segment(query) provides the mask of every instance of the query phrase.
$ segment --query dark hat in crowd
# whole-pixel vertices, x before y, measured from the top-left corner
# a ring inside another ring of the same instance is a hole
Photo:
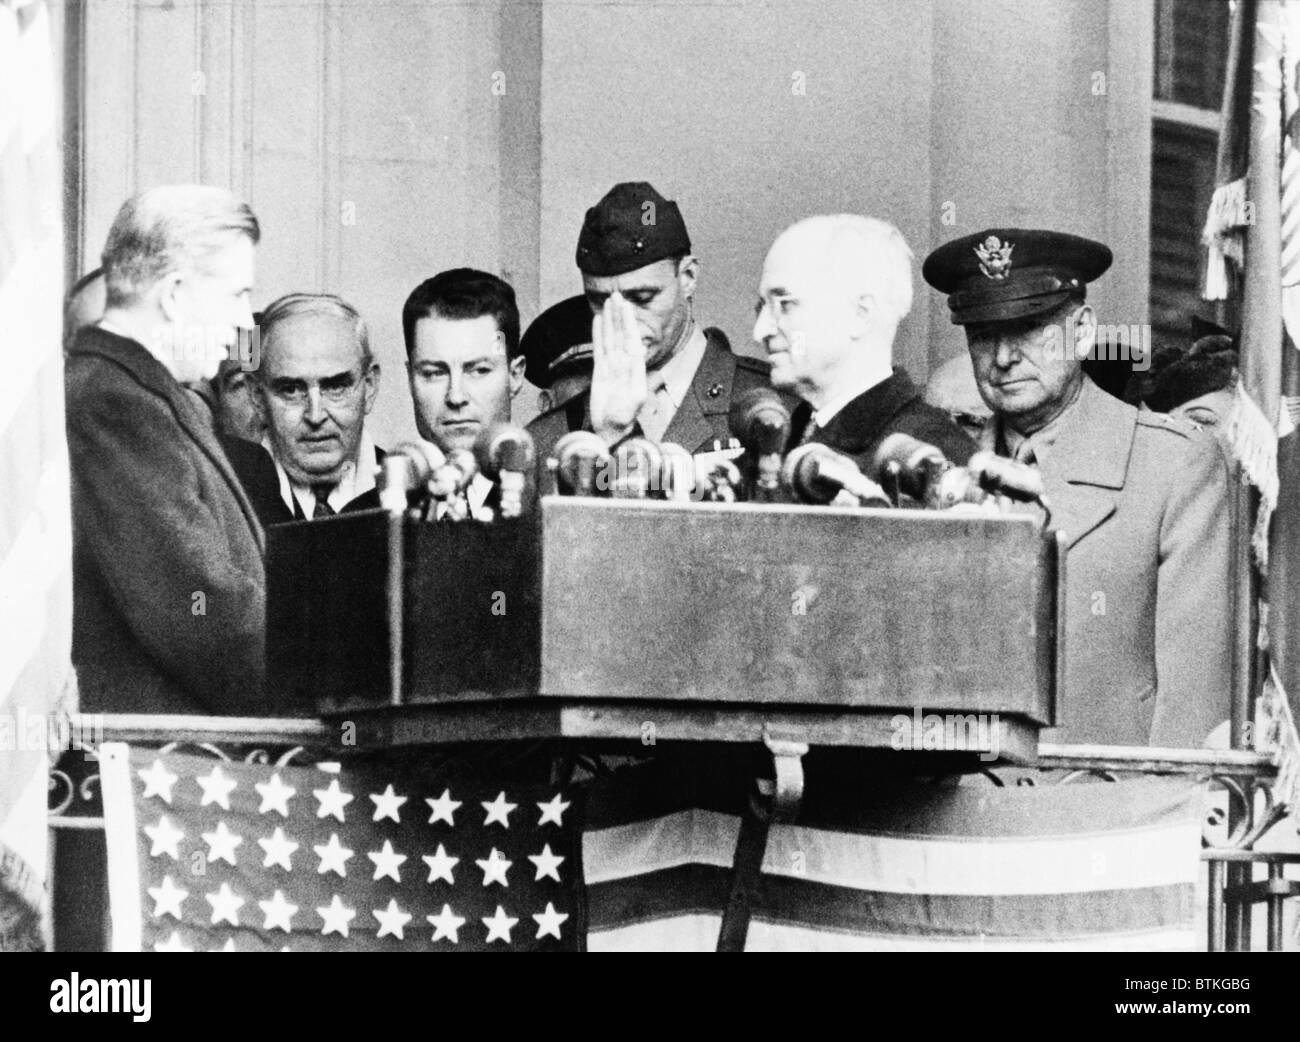
[[[1134,374],[1125,397],[1132,403],[1142,402],[1154,411],[1167,412],[1193,399],[1231,386],[1237,370],[1238,350],[1236,339],[1220,327],[1199,319],[1192,319],[1192,334],[1195,338],[1190,347],[1183,343],[1161,345],[1154,349],[1149,370]]]
[[[528,326],[521,340],[520,349],[526,360],[526,377],[535,387],[550,388],[556,379],[567,375],[590,374],[593,365],[592,346],[592,315],[586,297],[579,295],[566,299],[546,309]]]
[[[925,260],[921,274],[931,286],[947,295],[953,324],[964,324],[1018,320],[1051,311],[1072,296],[1084,297],[1087,284],[1101,276],[1112,263],[1111,249],[1098,242],[1070,234],[1042,230],[995,228],[957,239],[937,248]]]
[[[676,203],[661,196],[650,184],[643,182],[624,182],[616,185],[593,207],[586,212],[576,251],[577,266],[585,274],[596,276],[618,276],[664,259],[690,253],[691,245],[683,219]]]

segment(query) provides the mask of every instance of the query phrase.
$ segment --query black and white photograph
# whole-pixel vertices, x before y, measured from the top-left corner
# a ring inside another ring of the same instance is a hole
[[[656,952],[1105,953],[1078,983],[1081,1016],[1239,1018],[1268,1008],[1262,981],[1202,957],[1300,946],[1300,0],[0,0],[0,485],[0,950],[54,955],[21,994],[36,1015],[89,1012],[180,1026],[192,974],[125,963],[136,952]],[[252,1001],[265,976],[224,960],[219,972]],[[997,963],[955,975],[993,987]]]

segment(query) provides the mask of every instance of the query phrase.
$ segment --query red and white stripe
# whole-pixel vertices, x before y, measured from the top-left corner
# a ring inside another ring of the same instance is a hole
[[[772,827],[747,943],[748,950],[1109,950],[1194,950],[1200,947],[1203,910],[1198,907],[1202,806],[1197,785],[1169,779],[1140,779],[1118,783],[1004,788],[897,784],[886,794],[864,793],[857,801],[819,808],[814,798],[802,824]],[[658,783],[651,772],[592,792],[582,858],[589,896],[589,950],[711,950],[717,939],[740,822],[704,786],[685,786],[658,806],[645,802],[644,787]]]

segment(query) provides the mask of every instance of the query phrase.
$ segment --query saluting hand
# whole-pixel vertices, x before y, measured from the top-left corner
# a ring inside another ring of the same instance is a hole
[[[629,433],[647,397],[646,353],[632,305],[616,291],[607,298],[600,314],[593,317],[593,372],[590,396],[590,408],[593,431],[608,444],[613,445]]]

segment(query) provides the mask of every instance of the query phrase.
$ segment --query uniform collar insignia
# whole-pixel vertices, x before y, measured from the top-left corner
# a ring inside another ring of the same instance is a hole
[[[992,280],[1000,281],[1007,278],[1011,265],[1011,254],[1015,244],[1008,242],[1003,244],[997,236],[990,235],[981,243],[973,248],[980,261],[980,269],[985,276]]]

